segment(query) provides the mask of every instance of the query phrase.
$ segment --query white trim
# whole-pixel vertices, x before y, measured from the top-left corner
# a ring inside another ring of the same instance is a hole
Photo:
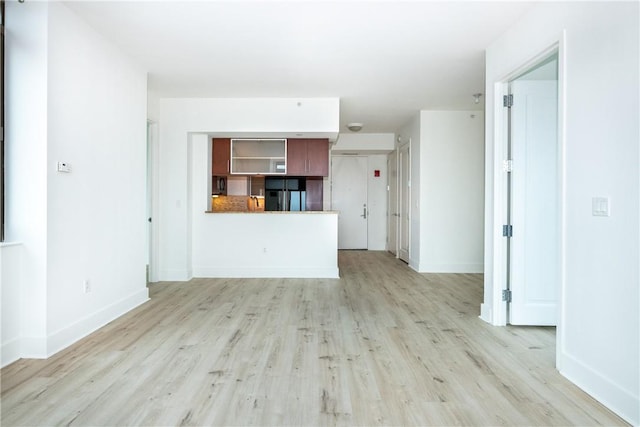
[[[263,267],[245,267],[241,268],[211,267],[194,267],[194,277],[201,278],[322,278],[339,279],[339,268],[331,268],[311,267],[307,268],[301,267],[297,268],[289,267],[277,267],[273,268]]]
[[[420,269],[420,273],[442,273],[447,274],[452,273],[464,273],[479,274],[483,273],[484,269],[484,264],[480,263],[471,263],[467,264],[431,264],[421,265]]]
[[[160,281],[189,281],[193,276],[190,269],[163,269],[160,273]]]
[[[47,358],[54,354],[73,344],[81,339],[140,305],[148,301],[148,288],[143,289],[96,312],[82,319],[49,335],[47,341]]]
[[[3,367],[21,358],[40,359],[45,359],[66,348],[128,312],[148,301],[148,289],[146,288],[128,297],[114,303],[109,306],[51,334],[47,337],[34,337],[22,336],[3,343],[1,348],[2,354],[1,366]]]
[[[20,358],[46,359],[48,357],[47,350],[47,337],[35,337],[23,336],[19,338],[20,342]]]
[[[492,314],[491,323],[496,326],[506,326],[506,315],[507,305],[502,300],[502,290],[505,286],[506,280],[505,275],[506,241],[502,238],[501,229],[506,220],[505,196],[506,192],[506,175],[501,167],[506,156],[506,113],[502,101],[503,96],[508,93],[508,82],[501,81],[494,84],[494,107],[493,176],[493,226],[491,230],[493,236],[492,261],[493,267],[492,306],[490,311]]]
[[[8,247],[22,245],[22,242],[0,242],[0,248],[3,247]]]
[[[492,323],[492,312],[491,307],[490,307],[486,304],[482,303],[480,309],[480,313],[479,318],[484,321],[488,323]]]
[[[558,292],[558,312],[556,330],[556,368],[561,371],[564,359],[560,356],[565,352],[565,341],[564,326],[566,322],[566,300],[565,296],[567,279],[566,274],[566,234],[567,226],[565,200],[567,200],[566,171],[566,93],[566,30],[563,30],[559,39],[557,48],[558,66],[558,111],[557,115],[558,137],[558,168],[560,184],[557,203],[559,210],[559,229],[560,235],[558,252],[559,256],[558,269],[560,288]]]
[[[609,380],[606,376],[569,354],[563,353],[560,357],[564,359],[563,368],[560,372],[566,378],[628,422],[632,425],[640,425],[640,397],[632,391],[624,389],[615,383]]]
[[[160,167],[159,162],[159,135],[157,122],[148,119],[147,122],[149,151],[151,156],[150,162],[151,170],[151,216],[152,220],[151,225],[149,264],[149,282],[155,282],[159,281],[159,231],[159,171]]]
[[[4,367],[20,359],[21,354],[20,345],[20,338],[15,338],[4,342],[3,341],[0,351],[1,360],[0,361],[0,367]]]
[[[565,137],[564,105],[565,89],[565,35],[563,31],[556,40],[507,74],[494,84],[494,98],[493,159],[493,227],[491,231],[494,237],[493,241],[492,254],[488,254],[493,267],[492,288],[492,307],[487,307],[486,313],[492,313],[489,322],[496,326],[503,326],[507,324],[507,305],[502,299],[502,290],[505,286],[506,265],[505,267],[506,244],[500,233],[501,227],[505,223],[506,207],[506,176],[502,168],[502,162],[506,157],[506,115],[502,102],[502,97],[508,93],[508,82],[516,78],[557,51],[559,67],[562,62],[562,70],[559,70],[558,81],[558,147],[561,160],[559,164],[560,196],[559,206],[560,228],[560,250],[559,254],[560,278],[560,293],[564,293],[564,221],[565,169],[564,165]],[[559,298],[558,305],[561,310],[558,317],[558,328],[561,328],[562,316],[564,312],[563,300]]]

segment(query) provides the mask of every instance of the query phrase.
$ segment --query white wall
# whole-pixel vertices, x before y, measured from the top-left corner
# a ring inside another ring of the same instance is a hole
[[[23,243],[22,268],[19,283],[10,284],[21,289],[21,357],[47,357],[148,299],[145,277],[146,74],[62,4],[32,2],[7,4],[8,39],[6,52],[9,56],[7,95],[7,145],[10,149],[7,158],[7,240]],[[70,163],[71,173],[56,172],[57,161]],[[84,280],[89,280],[91,292],[84,294]]]
[[[420,116],[421,123],[420,180],[420,257],[418,272],[442,272],[479,273],[483,271],[483,258],[484,156],[484,114],[478,111],[421,111]]]
[[[192,260],[190,256],[191,238],[191,218],[188,214],[190,184],[188,178],[188,133],[205,133],[230,136],[273,136],[293,136],[297,133],[303,133],[308,137],[325,137],[337,134],[339,123],[339,100],[335,98],[258,98],[252,99],[160,99],[159,142],[160,158],[159,171],[161,192],[158,202],[159,211],[156,216],[158,225],[160,250],[159,257],[159,280],[189,280],[192,276]]]
[[[331,148],[332,152],[336,153],[343,152],[356,152],[362,154],[385,154],[394,150],[395,144],[395,135],[392,133],[341,133]]]
[[[46,286],[47,264],[47,101],[48,20],[49,4],[44,2],[32,2],[28,3],[6,2],[6,37],[5,44],[6,65],[5,103],[6,137],[5,226],[7,242],[21,242],[23,246],[23,268],[20,284],[2,282],[2,286],[19,286],[21,294],[20,303],[21,350],[24,355],[46,355],[47,290]]]
[[[501,246],[498,227],[502,208],[499,165],[502,158],[501,141],[493,139],[500,133],[499,100],[494,94],[496,85],[550,46],[560,41],[560,122],[563,126],[563,167],[561,271],[562,282],[557,365],[561,373],[631,423],[640,424],[640,393],[639,348],[640,228],[639,71],[639,6],[637,2],[610,2],[538,4],[487,50],[486,89],[486,231],[485,298],[482,313],[484,319],[499,325],[505,309],[496,296],[502,284]],[[591,198],[595,196],[611,197],[611,217],[592,217]]]
[[[0,244],[0,311],[1,315],[0,322],[0,366],[4,366],[20,358],[21,318],[20,308],[22,276],[22,257],[23,247],[19,244],[3,244]]]
[[[409,265],[418,272],[483,272],[483,113],[478,111],[421,111],[397,132],[402,142],[410,141],[411,153],[411,228]]]

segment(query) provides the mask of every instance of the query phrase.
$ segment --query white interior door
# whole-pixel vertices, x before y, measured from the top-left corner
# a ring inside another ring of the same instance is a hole
[[[333,156],[331,171],[331,190],[332,210],[339,211],[338,222],[338,249],[367,249],[368,239],[367,228],[368,224],[367,197],[367,173],[368,163],[366,157],[358,156]]]
[[[410,144],[406,143],[399,147],[398,153],[399,159],[398,163],[399,167],[399,183],[398,187],[399,191],[399,242],[398,257],[407,263],[409,262],[410,246],[410,205],[411,201],[410,192],[411,188],[410,179],[411,175],[410,168]]]
[[[387,165],[388,175],[388,204],[387,215],[388,219],[387,246],[388,251],[397,256],[398,248],[398,221],[399,215],[398,192],[398,160],[397,151],[394,151],[388,155]]]
[[[510,286],[512,293],[512,301],[509,308],[509,323],[517,325],[557,325],[557,304],[560,281],[559,274],[559,188],[557,124],[557,80],[517,80],[511,82],[513,105],[511,109],[512,131],[512,213],[513,236],[511,240],[511,271]]]

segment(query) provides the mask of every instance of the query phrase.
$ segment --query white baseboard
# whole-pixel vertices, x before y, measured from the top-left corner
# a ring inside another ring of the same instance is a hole
[[[190,270],[172,269],[164,269],[160,271],[158,281],[189,281],[193,276]]]
[[[147,288],[145,288],[72,324],[46,337],[21,337],[10,340],[1,345],[1,363],[3,367],[21,358],[38,359],[45,359],[62,350],[138,306],[149,300]]]
[[[278,267],[270,268],[266,267],[226,268],[222,267],[218,268],[210,267],[196,267],[193,269],[194,277],[205,278],[335,278],[339,278],[339,268],[319,267],[300,268],[286,267]]]
[[[475,274],[484,272],[484,263],[471,263],[469,264],[421,264],[419,267],[419,273],[471,273]]]
[[[57,331],[49,336],[47,342],[47,358],[69,346],[131,310],[149,300],[147,287],[141,290],[86,317],[64,328]]]
[[[15,338],[2,343],[0,350],[0,367],[4,367],[12,363],[20,358],[20,338]]]
[[[47,337],[28,337],[20,337],[20,358],[46,359],[48,357],[47,348]]]
[[[570,355],[564,353],[560,356],[562,359],[560,373],[583,390],[626,421],[633,425],[640,425],[640,396],[636,395],[632,392],[623,388],[581,361]]]
[[[484,321],[490,324],[492,324],[493,319],[492,314],[492,309],[485,304],[481,302],[481,312],[479,318]]]

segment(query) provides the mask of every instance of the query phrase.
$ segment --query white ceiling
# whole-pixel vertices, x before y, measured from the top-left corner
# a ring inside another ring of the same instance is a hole
[[[138,61],[149,73],[149,91],[160,97],[339,97],[341,101],[341,131],[345,131],[348,122],[364,122],[363,132],[394,132],[403,125],[420,109],[482,109],[484,103],[474,104],[472,94],[484,91],[484,49],[531,7],[532,2],[434,1],[266,1],[73,1],[65,3],[96,29]]]

